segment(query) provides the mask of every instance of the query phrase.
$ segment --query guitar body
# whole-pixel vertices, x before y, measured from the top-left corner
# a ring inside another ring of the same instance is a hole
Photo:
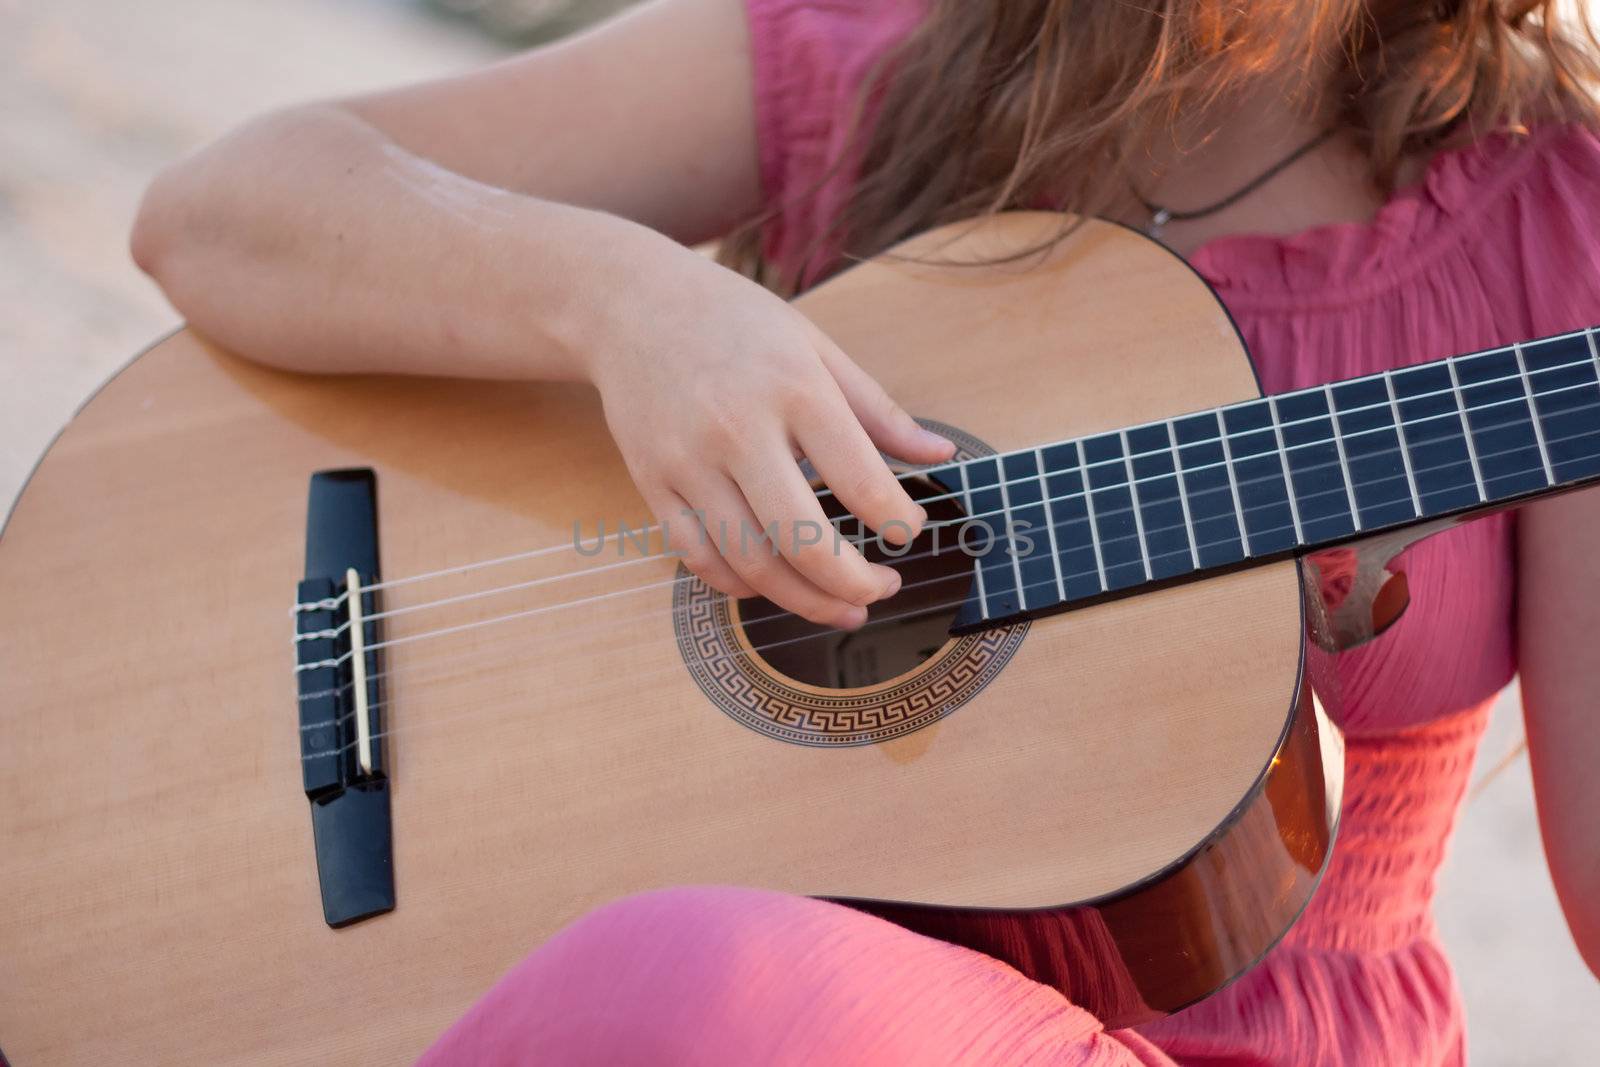
[[[1337,736],[1312,705],[1301,665],[1305,627],[1300,566],[1286,561],[954,639],[918,630],[919,662],[873,682],[872,663],[906,649],[835,642],[809,666],[782,658],[743,629],[741,610],[663,561],[553,551],[383,589],[383,730],[393,829],[394,910],[337,930],[324,922],[302,767],[291,610],[305,557],[307,476],[333,467],[375,470],[383,578],[391,580],[574,541],[574,526],[650,522],[605,431],[597,399],[581,387],[293,376],[246,363],[182,331],[140,356],[87,403],[40,463],[0,540],[0,1046],[18,1067],[39,1063],[398,1061],[418,1053],[514,962],[575,916],[625,894],[684,883],[735,883],[838,899],[1002,957],[1122,1026],[1180,1008],[1236,977],[1272,945],[1306,904],[1329,854],[1341,788]],[[804,297],[799,305],[916,415],[949,427],[967,452],[1009,449],[1161,418],[1258,394],[1250,363],[1224,310],[1182,261],[1128,230],[1090,222],[1045,255],[1004,267],[933,267],[895,259],[859,266]],[[1015,215],[921,239],[915,249],[970,259],[1031,248],[1061,225],[1056,215]],[[794,676],[815,669],[857,678],[842,687]]]

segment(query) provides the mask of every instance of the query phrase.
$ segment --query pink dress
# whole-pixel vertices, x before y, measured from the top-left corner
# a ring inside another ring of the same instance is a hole
[[[1514,674],[1514,514],[1499,514],[1425,540],[1402,556],[1413,602],[1384,637],[1337,658],[1349,775],[1336,856],[1306,915],[1260,965],[1224,991],[1177,1015],[1134,1031],[1109,1032],[1061,995],[994,960],[832,904],[745,888],[672,888],[619,901],[575,922],[516,966],[426,1054],[427,1064],[1031,1064],[1448,1065],[1465,1061],[1461,1003],[1430,914],[1434,883],[1492,699]],[[1237,318],[1267,389],[1274,392],[1600,323],[1600,140],[1581,130],[1550,128],[1519,144],[1497,139],[1434,159],[1420,185],[1396,195],[1370,224],[1325,226],[1288,239],[1244,236],[1215,241],[1190,258]],[[822,265],[795,262],[846,192],[849,166],[814,199],[804,198],[838,154],[853,96],[866,69],[919,15],[909,0],[748,0],[755,62],[762,177],[768,197],[784,209],[766,234],[770,254],[813,277]]]

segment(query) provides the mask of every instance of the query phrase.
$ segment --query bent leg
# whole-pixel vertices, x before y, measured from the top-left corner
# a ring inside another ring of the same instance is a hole
[[[989,957],[915,934],[868,915],[827,902],[743,888],[695,887],[651,892],[612,903],[571,924],[509,972],[427,1052],[423,1064],[772,1064],[972,1064],[1171,1065],[1155,1047],[1131,1032],[1107,1033],[1094,1018],[1056,993]]]

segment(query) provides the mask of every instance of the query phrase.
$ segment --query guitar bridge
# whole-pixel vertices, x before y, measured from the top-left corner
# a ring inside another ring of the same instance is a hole
[[[340,927],[393,909],[395,905],[390,804],[384,757],[380,632],[377,620],[378,559],[375,476],[369,469],[318,472],[311,477],[308,508],[305,577],[298,585],[294,612],[300,746],[304,791],[309,801],[324,916],[329,926]]]

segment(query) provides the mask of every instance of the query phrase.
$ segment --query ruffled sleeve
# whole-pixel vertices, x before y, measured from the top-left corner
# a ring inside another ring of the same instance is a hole
[[[878,61],[914,27],[925,11],[925,0],[745,0],[752,47],[760,174],[765,202],[775,211],[763,234],[764,255],[785,277],[803,284],[815,279],[834,258],[838,249],[817,244],[845,203],[856,172],[850,138],[862,86]]]

